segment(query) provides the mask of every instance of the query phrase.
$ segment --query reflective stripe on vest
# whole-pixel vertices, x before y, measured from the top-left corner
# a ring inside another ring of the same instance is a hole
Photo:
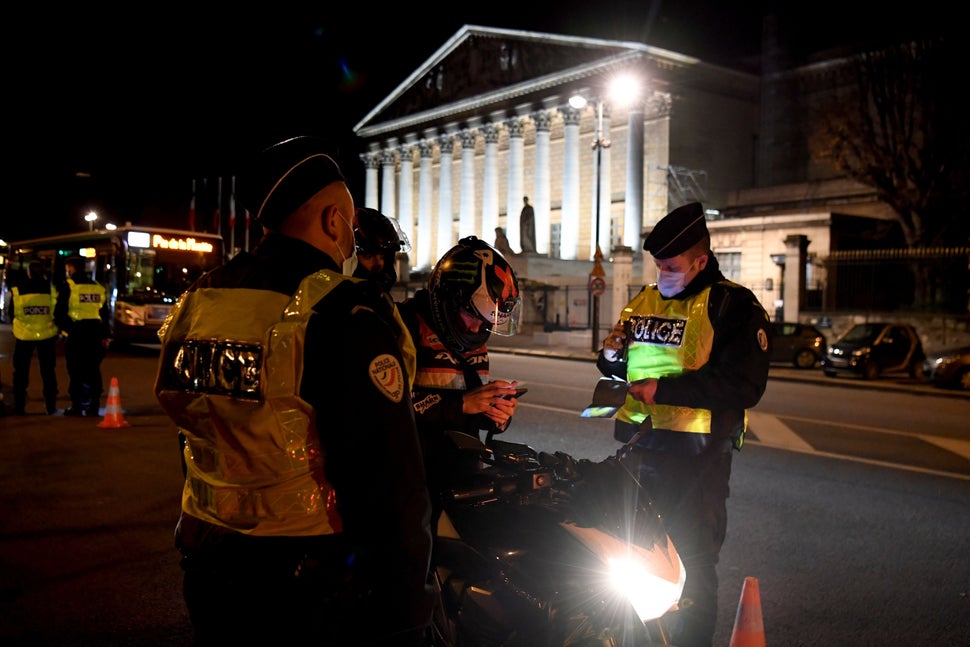
[[[18,288],[14,287],[12,291],[13,297],[13,313],[12,332],[16,339],[28,341],[38,341],[52,338],[58,334],[59,330],[54,323],[53,312],[56,299],[56,292],[52,289],[50,293],[34,293],[20,294]]]
[[[96,283],[76,283],[70,278],[67,282],[70,290],[68,308],[68,315],[73,321],[90,320],[99,320],[101,307],[105,303],[106,291],[104,287]]]
[[[685,300],[663,300],[656,287],[649,287],[639,293],[623,311],[620,318],[629,321],[631,339],[628,350],[627,379],[632,382],[642,379],[678,375],[685,371],[695,370],[707,363],[712,348],[714,331],[708,316],[709,287]],[[629,396],[618,414],[617,419],[640,425],[649,415],[653,428],[699,433],[711,433],[711,410],[669,405],[647,405]]]

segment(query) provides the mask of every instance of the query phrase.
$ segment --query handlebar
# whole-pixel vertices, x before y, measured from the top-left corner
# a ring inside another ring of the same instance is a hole
[[[479,469],[467,475],[467,483],[455,484],[445,495],[452,502],[483,504],[503,500],[527,500],[554,496],[556,491],[566,489],[580,477],[572,457],[562,452],[549,453],[536,451],[527,445],[488,438],[488,445],[468,442],[467,437],[454,443],[463,452],[477,452]]]

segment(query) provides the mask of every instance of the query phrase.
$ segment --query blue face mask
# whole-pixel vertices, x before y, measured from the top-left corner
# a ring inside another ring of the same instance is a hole
[[[660,293],[665,297],[670,298],[682,292],[686,286],[687,273],[675,272],[659,271],[657,286]]]

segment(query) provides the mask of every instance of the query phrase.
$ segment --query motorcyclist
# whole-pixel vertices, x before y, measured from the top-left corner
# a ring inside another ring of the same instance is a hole
[[[424,445],[426,466],[433,497],[454,474],[448,469],[455,466],[444,438],[446,431],[458,431],[480,439],[480,432],[501,433],[507,429],[517,406],[516,381],[492,380],[489,371],[489,358],[486,344],[491,334],[512,335],[517,331],[520,303],[520,292],[514,271],[504,257],[490,245],[472,235],[461,240],[436,263],[429,277],[428,286],[398,305],[402,318],[409,329],[417,350],[417,367],[412,393],[416,422]]]
[[[379,211],[369,208],[358,208],[355,215],[355,235],[358,266],[353,276],[377,281],[389,293],[398,279],[397,268],[397,254],[410,252],[411,247],[409,241],[396,219],[386,216]]]

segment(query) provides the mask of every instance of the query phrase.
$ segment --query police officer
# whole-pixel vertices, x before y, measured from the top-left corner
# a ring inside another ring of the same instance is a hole
[[[43,391],[46,410],[49,415],[56,413],[56,401],[58,390],[55,367],[56,359],[56,342],[59,330],[54,321],[54,310],[57,294],[46,274],[43,262],[38,259],[30,260],[26,280],[12,288],[13,315],[12,330],[15,340],[13,359],[13,380],[14,414],[24,415],[28,389],[31,360],[36,349],[43,386]]]
[[[658,283],[645,286],[625,307],[604,343],[596,364],[603,374],[624,377],[632,383],[625,403],[616,415],[615,438],[621,442],[635,441],[632,456],[685,566],[687,576],[682,603],[682,623],[671,639],[679,647],[710,646],[715,629],[718,581],[716,567],[727,528],[726,506],[733,450],[740,450],[747,423],[747,410],[758,403],[767,385],[769,362],[769,317],[751,291],[725,279],[712,252],[702,204],[695,202],[679,207],[660,220],[645,239],[644,250],[651,254],[658,270]]]
[[[421,645],[429,623],[434,590],[428,586],[431,543],[427,486],[398,337],[403,326],[390,299],[375,283],[351,278],[355,258],[354,203],[342,173],[319,139],[298,136],[265,149],[240,177],[240,196],[267,232],[258,245],[201,278],[177,303],[160,332],[162,346],[154,393],[184,436],[185,482],[175,544],[183,556],[184,594],[198,645],[264,642],[274,644]]]
[[[64,415],[75,416],[97,416],[103,391],[103,381],[100,367],[110,343],[109,314],[105,288],[87,274],[85,259],[78,256],[68,257],[64,264],[68,280],[59,288],[55,310],[55,323],[67,336],[65,344],[65,360],[69,378],[68,392],[73,405],[64,411]]]
[[[367,208],[358,208],[355,217],[355,234],[358,263],[354,276],[378,281],[389,293],[398,279],[397,268],[397,253],[408,253],[411,249],[409,241],[396,219],[390,218],[375,209]]]

